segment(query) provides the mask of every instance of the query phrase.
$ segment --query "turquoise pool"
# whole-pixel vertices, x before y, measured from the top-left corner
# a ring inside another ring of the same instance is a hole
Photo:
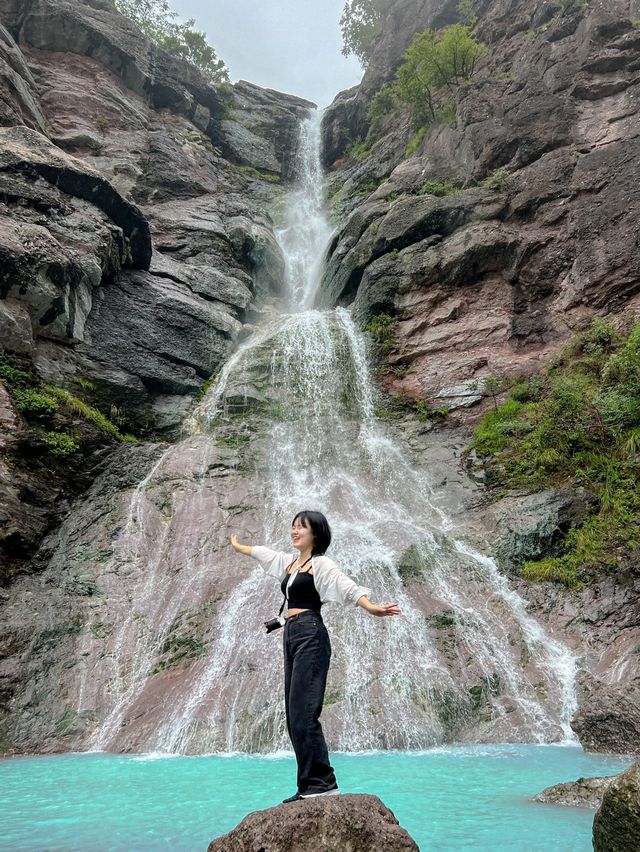
[[[13,758],[0,760],[0,848],[4,850],[34,850],[56,852],[126,850],[205,850],[210,840],[234,827],[248,812],[272,806],[293,792],[296,764],[290,755],[267,757],[238,755],[222,756],[117,755],[102,753],[72,753],[63,755]],[[445,747],[420,753],[384,752],[361,754],[332,754],[332,761],[343,792],[368,792],[380,796],[425,852],[450,850],[552,852],[590,852],[593,812],[532,803],[530,797],[548,785],[584,776],[614,774],[631,763],[616,757],[588,755],[577,747],[513,745]]]

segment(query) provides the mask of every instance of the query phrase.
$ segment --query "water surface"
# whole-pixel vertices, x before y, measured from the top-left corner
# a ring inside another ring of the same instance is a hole
[[[270,807],[293,792],[296,765],[292,756],[263,757],[243,755],[179,756],[85,753],[0,760],[0,849],[60,852],[105,852],[167,849],[175,852],[205,850],[212,839],[230,830],[249,812]],[[617,757],[588,755],[576,747],[517,745],[480,745],[461,747],[445,747],[419,753],[393,752],[331,755],[342,792],[378,794],[424,851],[462,850],[520,852],[590,852],[593,811],[532,803],[531,796],[550,785],[584,776],[615,774],[631,762]]]

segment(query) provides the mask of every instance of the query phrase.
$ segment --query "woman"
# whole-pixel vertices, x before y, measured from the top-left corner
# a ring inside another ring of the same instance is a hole
[[[297,558],[291,560],[291,554],[276,551],[264,546],[239,545],[236,535],[231,536],[231,544],[237,551],[255,558],[266,572],[278,578],[287,604],[284,634],[285,705],[287,728],[296,756],[298,769],[296,794],[283,802],[289,802],[309,797],[335,795],[339,793],[319,718],[322,708],[331,653],[329,637],[320,613],[323,603],[329,601],[360,606],[373,615],[382,617],[401,614],[397,604],[375,605],[369,599],[370,589],[358,585],[343,573],[332,560],[324,555],[331,541],[330,527],[324,515],[314,511],[301,511],[294,518],[290,534],[293,546],[299,552]]]

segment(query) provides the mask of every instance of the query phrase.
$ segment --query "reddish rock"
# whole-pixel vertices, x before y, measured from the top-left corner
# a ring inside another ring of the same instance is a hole
[[[398,823],[394,815],[377,796],[370,795],[341,795],[320,800],[312,799],[295,802],[250,814],[231,832],[211,842],[207,852],[319,852],[410,852],[419,848],[407,832]]]

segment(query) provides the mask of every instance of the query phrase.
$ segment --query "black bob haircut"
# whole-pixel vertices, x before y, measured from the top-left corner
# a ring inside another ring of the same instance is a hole
[[[298,519],[302,525],[308,527],[312,532],[314,537],[314,541],[312,549],[312,555],[323,555],[329,547],[332,536],[329,524],[325,516],[321,512],[305,510],[297,513],[292,522],[292,527]]]

